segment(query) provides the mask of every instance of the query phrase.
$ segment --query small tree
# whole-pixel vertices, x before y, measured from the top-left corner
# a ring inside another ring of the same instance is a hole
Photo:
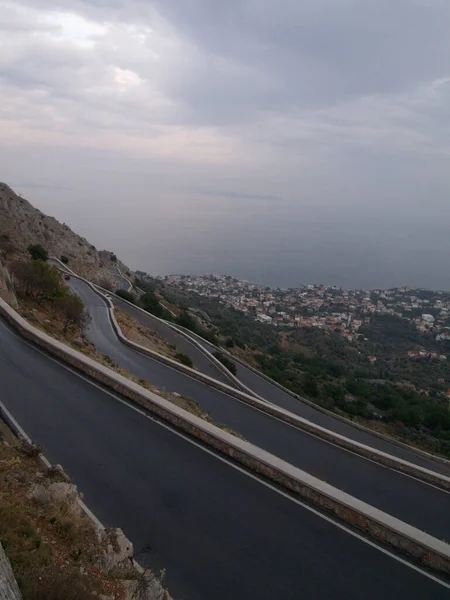
[[[193,367],[193,363],[190,357],[187,355],[183,353],[177,353],[175,356],[176,359],[181,363],[187,366],[192,368]]]
[[[65,264],[68,264],[69,263],[69,259],[65,255],[61,255],[60,257],[60,261]]]
[[[61,279],[59,272],[56,268],[40,260],[33,260],[28,262],[22,261],[18,261],[12,265],[12,272],[18,284],[18,288],[21,295],[28,297],[34,300],[39,304],[44,300],[53,300],[62,296],[67,295],[67,291],[63,285]]]
[[[155,292],[148,291],[140,297],[139,301],[142,308],[154,315],[161,318],[167,318],[166,313],[169,314],[160,304],[158,299],[154,293]]]
[[[46,262],[48,259],[48,254],[46,250],[42,245],[38,244],[35,244],[28,246],[27,250],[31,256],[33,260],[38,260]]]
[[[116,295],[133,304],[136,304],[136,298],[135,294],[121,289],[119,289],[115,291]]]
[[[316,398],[319,394],[319,390],[316,379],[311,373],[308,372],[304,374],[302,385],[303,383],[303,389],[306,394],[312,397]]]
[[[111,252],[110,257],[111,262],[116,263],[117,261],[117,257],[113,252],[112,254]]]
[[[85,309],[83,302],[80,297],[73,295],[67,295],[67,296],[56,299],[55,303],[55,307],[59,314],[61,315],[63,323],[63,333],[65,336],[70,328],[78,328],[82,330],[90,323],[91,318]]]

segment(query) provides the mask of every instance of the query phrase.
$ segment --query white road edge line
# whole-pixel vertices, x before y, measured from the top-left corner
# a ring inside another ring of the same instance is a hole
[[[433,484],[422,480],[412,475],[385,465],[342,446],[313,434],[285,421],[274,415],[270,415],[260,408],[249,404],[240,399],[233,396],[217,388],[212,388],[217,392],[228,398],[245,406],[250,410],[257,411],[268,419],[273,419],[293,429],[329,445],[360,458],[378,466],[414,480],[421,484],[431,487],[445,494],[450,495],[450,491],[444,490]],[[123,345],[152,362],[157,363],[180,374],[180,371],[169,365],[160,362],[145,353],[123,343],[118,337],[110,322],[109,315],[107,311],[108,318],[113,334],[119,343],[119,345]],[[186,377],[206,388],[210,387],[206,383],[199,380],[186,373],[181,373],[182,376]],[[105,305],[104,308],[108,311],[107,303],[101,298]],[[396,458],[393,454],[394,460]]]
[[[422,480],[412,475],[383,464],[360,454],[356,452],[313,434],[285,421],[274,415],[268,414],[260,408],[247,403],[240,399],[224,391],[217,388],[212,388],[217,392],[230,399],[259,412],[268,418],[271,418],[300,432],[332,446],[342,451],[345,451],[362,459],[394,472],[410,478],[422,484],[433,488],[446,494],[450,495],[450,491],[445,490],[431,483]],[[148,360],[162,365],[192,380],[206,388],[211,387],[206,383],[201,381],[186,373],[181,372],[170,365],[162,363],[136,348],[128,346],[133,351],[143,356]],[[123,343],[117,335],[115,330],[111,323],[111,318],[106,299],[102,296],[101,299],[107,311],[108,319],[113,334],[119,343],[119,345],[128,345]],[[263,400],[275,408],[280,408],[279,406],[267,400]],[[90,291],[98,298],[100,297],[87,286]],[[416,463],[410,463],[420,468],[422,467]],[[394,455],[390,455],[394,459],[399,458]],[[85,286],[87,285],[83,280],[82,282]],[[441,474],[436,472],[437,476]],[[376,451],[378,449],[372,448]]]
[[[388,556],[450,590],[450,585],[437,577],[373,542],[342,524],[323,514],[312,507],[306,504],[242,468],[225,458],[206,448],[189,437],[174,429],[170,426],[153,417],[141,409],[106,389],[60,361],[49,355],[26,340],[24,340],[14,332],[20,339],[45,357],[113,398],[130,409],[161,426],[224,463],[268,488],[328,522],[341,530],[367,544]]]

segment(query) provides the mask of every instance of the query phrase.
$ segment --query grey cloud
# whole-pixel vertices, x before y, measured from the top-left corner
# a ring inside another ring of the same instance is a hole
[[[366,95],[406,93],[425,82],[447,75],[450,46],[449,26],[450,4],[445,0],[403,0],[393,3],[389,0],[281,0],[277,3],[267,0],[194,0],[190,2],[175,0],[102,0],[72,0],[70,8],[100,22],[113,20],[152,27],[157,19],[155,8],[167,21],[171,29],[185,42],[180,60],[171,62],[169,72],[157,82],[163,91],[177,103],[185,122],[223,126],[229,126],[260,118],[261,114],[282,112],[295,114],[298,110],[326,108]],[[145,56],[141,59],[130,57],[130,62],[142,77],[152,79],[155,75]],[[49,7],[45,0],[21,0],[30,6]],[[67,10],[67,2],[56,0],[52,6]]]
[[[236,104],[246,110],[248,102],[261,110],[288,110],[293,107],[327,106],[364,94],[402,92],[424,81],[442,76],[448,68],[448,57],[450,49],[449,28],[450,5],[445,2],[413,2],[409,0],[393,3],[388,0],[365,0],[337,2],[330,0],[300,2],[288,0],[275,3],[267,1],[240,1],[228,2],[201,0],[187,4],[171,0],[157,1],[159,8],[183,33],[209,53],[210,73],[205,72],[193,82],[188,92],[193,104],[198,104],[203,112],[212,102],[218,111],[236,111]],[[221,66],[224,62],[234,66],[228,74]],[[225,86],[228,94],[222,94]]]

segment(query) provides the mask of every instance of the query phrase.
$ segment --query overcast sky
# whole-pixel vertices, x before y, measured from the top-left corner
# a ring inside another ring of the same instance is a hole
[[[338,274],[335,282],[352,285],[351,271],[368,269],[376,286],[376,272],[392,273],[392,282],[442,286],[437,272],[445,268],[450,250],[450,6],[449,0],[145,0],[0,0],[0,177],[41,209],[67,222],[97,245],[111,247],[133,266],[160,272],[224,268],[251,277],[269,240],[274,269],[288,259],[318,269],[298,274],[318,281]]]

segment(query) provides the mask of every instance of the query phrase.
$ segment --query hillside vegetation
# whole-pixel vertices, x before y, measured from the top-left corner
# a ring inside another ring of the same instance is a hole
[[[303,327],[291,330],[258,322],[215,299],[202,297],[162,280],[152,279],[151,283],[156,292],[187,310],[188,328],[214,340],[227,350],[295,393],[310,400],[318,405],[395,437],[440,454],[450,456],[450,419],[449,402],[445,395],[445,383],[448,379],[448,365],[446,361],[410,361],[407,352],[422,346],[450,353],[431,336],[422,334],[415,328],[396,317],[375,315],[362,329],[358,340],[351,344],[339,332]],[[366,356],[377,355],[377,361],[372,364]]]

